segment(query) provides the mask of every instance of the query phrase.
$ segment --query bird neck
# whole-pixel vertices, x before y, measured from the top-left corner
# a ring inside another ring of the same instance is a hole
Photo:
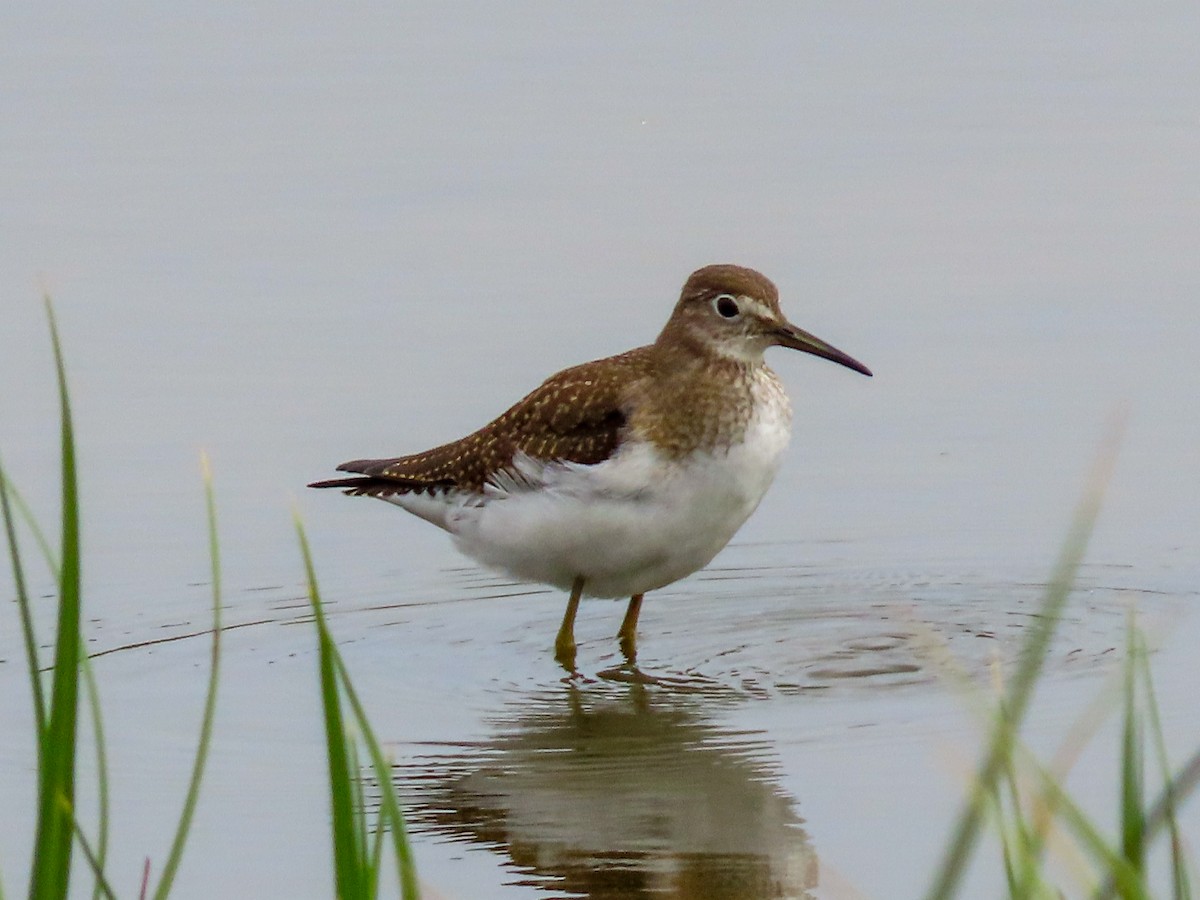
[[[723,356],[698,347],[670,343],[666,347],[656,343],[652,378],[647,381],[629,423],[632,431],[639,439],[652,441],[660,452],[671,459],[702,451],[715,452],[728,449],[742,440],[754,412],[757,399],[756,385],[762,378],[775,379],[761,359],[754,362]]]

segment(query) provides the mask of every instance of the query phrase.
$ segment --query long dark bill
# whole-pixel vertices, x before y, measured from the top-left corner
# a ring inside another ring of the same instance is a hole
[[[872,376],[872,372],[867,367],[850,356],[802,329],[788,323],[778,328],[775,333],[777,345],[812,354],[832,361],[868,376]]]

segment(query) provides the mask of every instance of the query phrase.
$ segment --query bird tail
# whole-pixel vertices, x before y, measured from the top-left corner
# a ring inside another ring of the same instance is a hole
[[[387,497],[396,494],[406,493],[412,490],[411,486],[395,480],[378,478],[367,476],[360,477],[341,478],[319,481],[308,484],[309,488],[340,488],[349,496],[359,496]]]

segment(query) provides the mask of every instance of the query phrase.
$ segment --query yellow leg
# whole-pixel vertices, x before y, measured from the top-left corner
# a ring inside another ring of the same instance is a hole
[[[560,628],[555,641],[555,658],[563,667],[573,672],[575,669],[576,645],[573,632],[575,619],[585,580],[581,577],[577,577],[572,585],[572,589]]]
[[[621,650],[631,663],[636,659],[636,631],[643,598],[643,594],[638,594],[631,597],[622,623],[618,632],[618,637]]]

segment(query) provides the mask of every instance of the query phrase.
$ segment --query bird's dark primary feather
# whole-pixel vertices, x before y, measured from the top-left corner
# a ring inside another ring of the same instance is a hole
[[[337,470],[354,473],[359,477],[318,481],[308,486],[343,488],[348,494],[384,497],[396,494],[453,489],[479,491],[496,473],[510,468],[518,451],[541,461],[560,461],[591,465],[607,460],[617,448],[630,411],[629,406],[637,383],[649,373],[653,358],[647,346],[623,354],[579,365],[557,373],[488,425],[459,440],[420,453],[388,459],[364,459],[343,463]]]

